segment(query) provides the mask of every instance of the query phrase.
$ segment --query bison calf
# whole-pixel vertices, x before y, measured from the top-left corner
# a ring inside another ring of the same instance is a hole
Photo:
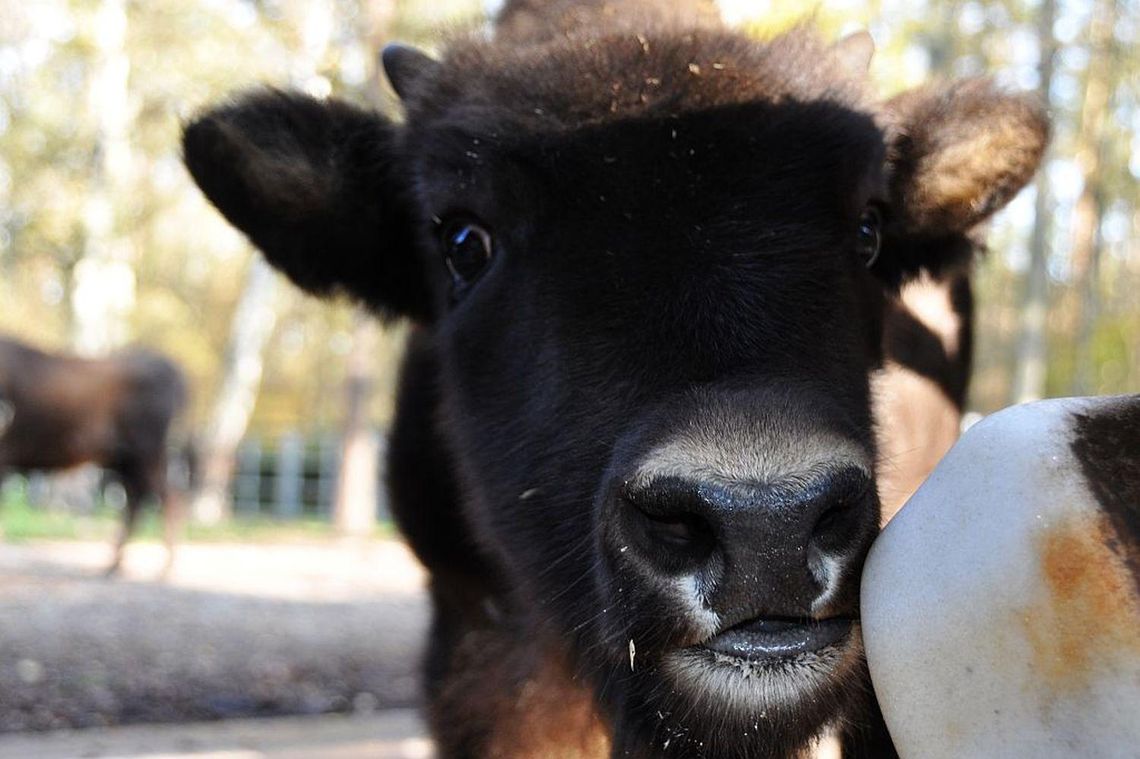
[[[431,575],[435,615],[426,665],[431,724],[444,756],[784,757],[801,754],[826,731],[839,733],[849,756],[891,753],[869,690],[858,622],[859,574],[880,519],[871,378],[884,363],[884,326],[899,285],[921,275],[946,281],[968,270],[977,227],[1028,182],[1042,155],[1048,127],[1038,105],[979,79],[923,88],[883,102],[866,82],[871,40],[860,34],[829,46],[803,28],[764,42],[718,27],[704,2],[654,18],[650,3],[507,3],[498,34],[453,40],[439,59],[405,47],[387,48],[382,61],[405,110],[403,123],[343,102],[274,91],[247,94],[200,116],[184,130],[185,163],[208,198],[300,287],[317,294],[347,293],[386,317],[412,321],[390,451],[391,492],[399,525]]]

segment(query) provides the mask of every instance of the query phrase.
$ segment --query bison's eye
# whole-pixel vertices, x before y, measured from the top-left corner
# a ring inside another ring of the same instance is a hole
[[[881,215],[876,207],[867,207],[860,218],[856,244],[856,251],[867,268],[872,267],[879,256],[881,245]]]
[[[468,286],[476,280],[490,261],[493,249],[491,236],[487,230],[477,224],[469,222],[459,222],[445,226],[442,241],[445,262],[452,276],[456,292]]]

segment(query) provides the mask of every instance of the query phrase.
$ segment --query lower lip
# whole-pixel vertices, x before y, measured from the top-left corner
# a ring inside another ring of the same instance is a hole
[[[813,652],[839,644],[849,636],[854,620],[842,618],[832,618],[823,620],[799,621],[758,619],[743,623],[721,633],[704,643],[703,647],[714,653],[750,661],[760,662],[792,657]]]

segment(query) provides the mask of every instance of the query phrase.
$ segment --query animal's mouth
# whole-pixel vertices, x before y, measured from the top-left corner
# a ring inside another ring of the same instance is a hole
[[[716,654],[751,662],[772,662],[839,646],[851,635],[855,619],[843,617],[833,617],[819,620],[806,619],[754,618],[727,629],[702,643],[702,647]]]
[[[664,659],[666,676],[691,698],[705,700],[712,697],[717,704],[751,720],[758,714],[794,720],[801,709],[822,703],[838,703],[847,697],[847,686],[859,673],[861,646],[858,617],[851,615],[817,619],[794,617],[754,617],[727,628],[700,643],[669,652]]]

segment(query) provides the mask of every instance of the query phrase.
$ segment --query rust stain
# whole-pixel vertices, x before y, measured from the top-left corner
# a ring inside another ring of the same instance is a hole
[[[1114,669],[1120,662],[1140,659],[1140,604],[1128,568],[1110,547],[1116,536],[1108,520],[1099,514],[1077,516],[1044,530],[1038,538],[1038,553],[1047,596],[1020,614],[1031,650],[1033,668],[1051,689],[1062,691],[1087,687],[1103,671]]]

